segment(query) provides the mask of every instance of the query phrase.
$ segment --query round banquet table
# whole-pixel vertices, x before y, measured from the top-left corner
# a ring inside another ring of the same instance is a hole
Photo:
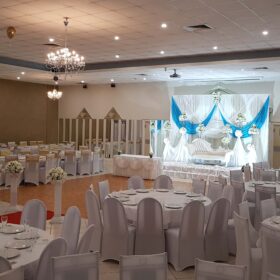
[[[274,217],[270,217],[262,221],[262,226],[265,226],[270,228],[271,229],[280,233],[280,216],[272,216]]]
[[[279,195],[280,195],[280,183],[278,182],[272,182],[256,181],[248,181],[250,182],[245,182],[245,190],[250,193],[250,192],[253,193],[255,192],[255,189],[254,184],[260,184],[264,187],[276,187],[276,194]]]
[[[181,219],[184,206],[190,202],[194,200],[201,200],[205,207],[205,219],[208,219],[209,214],[211,206],[211,200],[205,196],[201,195],[197,197],[188,197],[187,195],[192,193],[176,193],[176,190],[168,190],[167,192],[163,192],[156,190],[152,189],[148,189],[148,192],[144,193],[140,193],[136,191],[134,195],[128,195],[132,190],[111,193],[110,196],[121,200],[120,197],[125,197],[129,198],[129,201],[123,201],[123,203],[127,219],[133,222],[133,224],[136,224],[137,216],[137,204],[143,199],[149,197],[154,198],[162,204],[163,212],[163,220],[164,228],[177,227],[181,224]],[[175,205],[181,208],[174,209],[168,207]],[[136,203],[136,205],[128,205],[131,203]]]
[[[24,268],[24,279],[34,279],[34,276],[37,262],[43,250],[49,242],[53,239],[49,233],[45,231],[30,227],[30,231],[37,232],[39,237],[33,243],[32,249],[28,248],[19,250],[20,255],[14,258],[9,259],[13,269],[23,266]],[[4,249],[7,244],[16,241],[16,234],[8,234],[0,232],[0,250]],[[19,225],[7,224],[10,226],[19,226],[24,228],[24,225]]]

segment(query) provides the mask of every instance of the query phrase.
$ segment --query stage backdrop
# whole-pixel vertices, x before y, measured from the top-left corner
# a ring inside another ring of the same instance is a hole
[[[255,95],[247,94],[240,95],[236,94],[214,94],[208,95],[187,95],[173,96],[171,100],[171,108],[170,121],[155,121],[151,123],[151,137],[152,149],[155,154],[163,157],[164,161],[191,162],[201,163],[208,162],[222,164],[229,166],[241,166],[245,164],[260,161],[266,161],[268,158],[268,132],[269,96],[264,94]]]

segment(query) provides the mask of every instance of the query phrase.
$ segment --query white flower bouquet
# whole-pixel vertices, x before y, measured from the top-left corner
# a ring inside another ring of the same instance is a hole
[[[200,133],[204,132],[206,128],[205,127],[203,123],[200,123],[197,128],[197,130],[196,128],[197,132],[201,132]]]
[[[164,124],[164,129],[168,130],[171,129],[171,125],[170,121],[165,121]]]
[[[228,124],[226,125],[225,125],[223,129],[223,133],[227,134],[231,134],[232,132],[232,130],[229,124]]]
[[[5,172],[13,174],[18,174],[22,172],[23,171],[23,167],[21,163],[18,161],[11,161],[6,165],[5,170]]]
[[[182,113],[179,117],[179,121],[186,121],[187,119],[187,114],[186,113]]]
[[[48,176],[51,181],[57,181],[64,180],[66,178],[67,174],[61,167],[58,167],[50,169],[49,174]]]
[[[232,140],[228,137],[223,137],[221,141],[222,141],[222,143],[226,145],[230,143],[231,141]]]

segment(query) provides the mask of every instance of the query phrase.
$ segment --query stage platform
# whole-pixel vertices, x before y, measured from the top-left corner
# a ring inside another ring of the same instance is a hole
[[[163,168],[162,173],[169,176],[174,179],[179,179],[190,180],[198,178],[200,179],[204,179],[208,181],[210,180],[214,180],[218,179],[219,175],[225,178],[229,181],[230,174],[230,170],[233,170],[240,169],[240,167],[229,167],[214,165],[204,165],[191,163],[171,162],[163,162]]]

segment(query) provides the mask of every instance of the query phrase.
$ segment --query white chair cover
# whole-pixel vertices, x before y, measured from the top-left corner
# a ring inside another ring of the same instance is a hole
[[[219,175],[218,179],[219,183],[221,183],[224,188],[227,184],[227,178],[223,177],[224,176]]]
[[[50,169],[54,168],[58,166],[58,159],[57,159],[55,154],[48,154],[46,157],[46,159],[45,166],[40,167],[39,172],[39,181],[45,184],[46,184],[51,181],[50,180],[48,177]]]
[[[111,259],[119,261],[121,255],[129,255],[133,254],[134,237],[135,233],[135,228],[128,226],[128,225],[123,205],[122,206],[121,202],[114,198],[108,198],[104,200],[103,211],[103,219],[104,223],[103,227],[102,244],[101,248],[102,256],[102,260]]]
[[[262,244],[262,253],[263,257],[262,268],[262,279],[266,279],[267,272],[280,276],[279,254],[280,250],[280,231],[278,230],[273,229],[267,226],[263,225],[261,230]]]
[[[224,198],[221,198],[215,201],[210,211],[209,218],[206,226],[205,233],[205,257],[207,260],[218,261],[227,261],[229,252],[228,251],[228,242],[227,237],[228,220],[230,208],[230,204],[228,200]]]
[[[99,194],[101,208],[102,208],[104,200],[105,200],[106,196],[110,193],[110,189],[109,182],[108,180],[103,180],[105,181],[98,182]]]
[[[96,239],[96,228],[94,225],[90,225],[84,233],[81,238],[77,247],[77,253],[80,254],[92,252],[100,252],[101,246],[101,244],[97,244]]]
[[[249,165],[245,165],[247,166],[244,166],[244,176],[245,182],[248,182],[252,180],[251,167]]]
[[[153,198],[144,198],[138,203],[137,212],[136,234],[135,237],[135,254],[138,255],[156,254],[165,252],[165,239],[163,225],[163,219],[162,206],[158,201]]]
[[[39,261],[37,266],[35,279],[38,280],[53,280],[52,275],[53,275],[52,270],[52,257],[62,256],[66,254],[67,246],[67,245],[66,241],[62,238],[58,238],[56,239],[51,241],[45,248],[41,254]]]
[[[195,272],[195,280],[246,280],[247,278],[247,271],[246,267],[242,266],[233,265],[218,263],[210,262],[197,259],[196,261]]]
[[[245,187],[244,182],[237,181],[233,180],[231,180],[231,184],[233,188],[234,195],[233,197],[233,201],[232,210],[236,212],[240,211],[239,210],[239,205],[242,201],[243,196],[245,191]]]
[[[270,181],[275,182],[277,178],[276,173],[276,171],[274,170],[260,170],[260,180],[263,181]]]
[[[176,271],[180,271],[187,267],[195,265],[195,258],[204,258],[204,221],[205,213],[204,206],[202,202],[196,201],[192,201],[184,208],[181,221],[180,228],[171,228],[166,231],[166,244],[168,256],[168,262],[172,264]]]
[[[144,181],[142,177],[137,175],[133,176],[128,179],[128,189],[142,189],[146,188],[144,186]]]
[[[242,265],[247,266],[248,270],[248,279],[252,280],[256,280],[260,279],[261,275],[261,248],[251,248],[250,244],[249,225],[248,219],[242,217],[234,213],[234,218],[236,237],[237,248],[236,261],[236,265]]]
[[[26,159],[24,173],[24,182],[27,183],[32,183],[36,185],[39,185],[39,156],[37,155],[28,155],[30,156],[26,156]]]
[[[100,172],[104,169],[102,169],[102,164],[101,164],[103,159],[101,158],[100,157],[100,153],[98,152],[93,152],[93,159],[92,170],[92,174],[95,174]]]
[[[192,182],[192,191],[195,193],[201,194],[205,195],[206,185],[206,181],[202,179],[193,179]]]
[[[268,273],[267,276],[267,278],[265,279],[270,280],[280,280],[280,276],[275,275],[270,273]]]
[[[79,169],[78,171],[80,175],[88,174],[86,175],[88,175],[92,173],[92,162],[91,151],[89,150],[82,150],[81,153],[81,158],[79,159],[78,168]]]
[[[0,280],[24,280],[24,269],[23,267],[19,267],[19,268],[11,270],[1,273],[0,274]]]
[[[22,211],[20,223],[23,224],[27,224],[31,226],[31,227],[35,227],[39,229],[45,230],[46,228],[47,210],[45,205],[43,201],[37,199],[33,199],[28,201],[24,204],[23,211]]]
[[[167,257],[165,252],[161,254],[148,255],[140,256],[121,256],[120,263],[120,280],[167,280]]]
[[[260,170],[262,170],[263,169],[262,164],[261,162],[257,163],[253,163],[253,178],[255,181],[259,181],[260,179]]]
[[[52,258],[52,262],[53,280],[99,280],[99,276],[98,253],[86,253],[84,254],[79,254],[67,256],[63,256],[57,257]]]
[[[242,170],[230,170],[230,183],[232,180],[235,181],[244,182],[243,178],[243,174]]]
[[[65,172],[69,175],[71,175],[76,176],[77,172],[77,166],[76,155],[76,151],[65,151],[64,168]]]
[[[67,211],[65,215],[62,228],[61,237],[64,238],[67,244],[67,254],[74,254],[76,251],[79,238],[81,219],[80,212],[78,208],[75,206],[71,206]]]
[[[222,197],[223,190],[223,186],[219,182],[209,181],[209,183],[207,195],[208,198],[211,199],[212,202],[214,202],[218,199]]]
[[[169,176],[165,175],[161,175],[157,177],[154,182],[154,189],[173,189],[173,184],[172,180]]]
[[[234,191],[232,186],[228,185],[223,188],[222,197],[226,199],[230,202],[230,211],[229,216],[231,219],[233,211],[234,195]]]
[[[262,221],[267,218],[278,215],[277,214],[277,211],[276,200],[273,198],[269,199],[266,199],[261,201],[261,207],[260,211],[261,221]]]
[[[5,271],[11,270],[11,265],[9,261],[5,258],[1,256],[0,257],[0,273],[7,272]]]

